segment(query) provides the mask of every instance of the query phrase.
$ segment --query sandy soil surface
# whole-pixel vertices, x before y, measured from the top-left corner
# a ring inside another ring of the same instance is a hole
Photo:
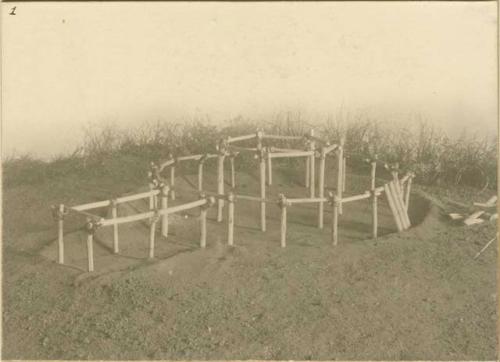
[[[156,259],[148,260],[148,225],[141,222],[120,227],[120,255],[113,255],[110,230],[101,229],[96,233],[95,260],[96,273],[86,273],[85,235],[80,231],[81,219],[68,219],[66,226],[66,266],[56,264],[56,231],[46,206],[63,201],[53,194],[71,194],[72,185],[66,182],[37,188],[26,186],[6,190],[4,195],[3,292],[3,358],[10,359],[408,359],[448,360],[471,359],[496,359],[496,245],[473,261],[473,256],[496,232],[495,226],[488,223],[467,228],[450,222],[443,214],[452,207],[441,198],[415,188],[410,211],[413,228],[397,235],[388,205],[382,200],[379,207],[380,238],[370,240],[370,204],[368,200],[346,205],[340,221],[339,246],[332,247],[330,239],[330,208],[326,207],[325,230],[316,229],[317,215],[315,206],[295,206],[290,209],[287,248],[279,248],[279,207],[268,206],[268,232],[259,231],[258,203],[240,201],[236,205],[235,247],[226,246],[226,224],[215,222],[215,207],[209,213],[207,249],[199,249],[198,209],[171,217],[170,235],[166,240],[158,234]],[[299,171],[276,169],[269,197],[283,191],[287,196],[304,197],[308,193],[302,185],[303,176]],[[256,169],[238,175],[238,193],[258,195]],[[179,177],[176,204],[196,199],[193,189],[194,175]],[[365,176],[349,174],[347,194],[363,192],[369,182]],[[100,184],[102,191],[86,192],[90,199],[70,200],[72,204],[100,199],[113,185]],[[143,201],[119,209],[124,216],[147,208]],[[208,173],[206,183],[208,190],[215,190],[215,175]]]

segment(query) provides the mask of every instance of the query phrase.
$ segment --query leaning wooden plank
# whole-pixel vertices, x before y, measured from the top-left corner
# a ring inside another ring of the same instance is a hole
[[[309,157],[314,156],[315,152],[313,151],[299,151],[295,152],[291,152],[273,153],[269,153],[268,156],[272,158],[278,158],[297,157]]]
[[[75,211],[83,211],[97,208],[106,207],[110,205],[110,200],[106,200],[104,201],[99,201],[97,202],[80,205],[70,207],[70,209],[71,209]]]
[[[366,191],[365,193],[357,195],[350,196],[348,197],[344,197],[341,199],[342,203],[346,203],[356,201],[370,198],[371,195],[369,191]]]
[[[393,198],[400,215],[403,227],[405,230],[411,226],[411,224],[407,213],[405,208],[404,203],[401,192],[398,186],[399,186],[399,180],[395,181],[392,181],[389,185],[393,192]]]
[[[155,196],[159,194],[160,190],[155,189],[150,191],[132,195],[120,197],[115,200],[116,204],[118,204],[133,201],[142,199],[147,198],[151,196]]]
[[[389,188],[389,184],[385,184],[384,186],[384,190],[389,204],[389,206],[393,215],[398,231],[403,231],[403,228],[399,214],[396,208],[391,190]]]
[[[401,195],[398,190],[397,187],[398,181],[393,180],[389,184],[389,186],[394,202],[396,208],[401,220],[404,231],[405,230],[409,227],[409,223],[407,221],[405,217],[405,211],[404,206],[402,202]]]
[[[405,194],[405,198],[404,202],[406,211],[407,213],[409,209],[410,198],[411,192],[412,178],[410,177],[407,182],[406,185]]]
[[[229,143],[241,141],[256,138],[256,134],[251,134],[249,135],[245,135],[233,137],[228,137],[227,142]]]

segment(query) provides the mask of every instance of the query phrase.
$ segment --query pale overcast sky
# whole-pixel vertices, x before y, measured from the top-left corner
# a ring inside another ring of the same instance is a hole
[[[447,129],[456,131],[469,124],[471,131],[496,132],[496,84],[497,78],[496,2],[406,2],[368,3],[364,2],[226,3],[90,3],[4,3],[2,15],[2,80],[3,152],[8,154],[15,150],[44,156],[72,150],[82,137],[82,129],[85,124],[106,121],[134,124],[149,120],[207,115],[215,121],[239,115],[251,118],[264,118],[281,111],[300,110],[317,118],[338,112],[341,107],[354,112],[361,111],[376,118],[404,121],[417,114]],[[17,6],[15,17],[7,14],[12,6]]]

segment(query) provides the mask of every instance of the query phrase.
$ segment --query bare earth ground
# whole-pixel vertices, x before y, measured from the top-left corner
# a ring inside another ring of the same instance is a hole
[[[157,259],[147,261],[148,226],[140,223],[120,228],[121,256],[112,255],[110,231],[102,228],[96,235],[96,273],[86,273],[85,237],[79,229],[82,219],[69,218],[66,224],[66,266],[56,265],[56,231],[47,206],[60,202],[78,204],[138,190],[140,176],[120,177],[108,175],[99,179],[80,180],[69,175],[55,183],[4,189],[3,292],[3,359],[363,359],[496,360],[496,244],[474,261],[474,254],[495,235],[496,227],[489,223],[466,228],[449,222],[442,213],[456,211],[459,205],[451,205],[446,196],[416,188],[412,196],[411,219],[415,227],[406,232],[395,234],[394,222],[385,201],[381,202],[379,214],[381,236],[376,242],[370,239],[370,205],[367,200],[346,205],[340,223],[339,245],[334,249],[330,242],[330,211],[327,205],[325,230],[316,229],[316,207],[293,206],[289,212],[289,230],[286,249],[279,248],[279,208],[268,205],[268,233],[258,231],[258,203],[242,202],[236,204],[235,248],[226,246],[226,225],[214,222],[214,208],[209,213],[207,250],[198,249],[199,227],[197,210],[173,217],[169,239],[157,238]],[[274,197],[280,189],[289,197],[306,195],[301,170],[277,169],[269,196]],[[258,195],[256,169],[238,175],[238,193]],[[190,184],[195,182],[195,175],[179,178],[178,203],[196,199]],[[365,176],[349,173],[347,195],[363,191],[370,182]],[[119,211],[123,215],[145,209],[145,203],[138,202]],[[206,189],[215,191],[215,175],[209,174]]]

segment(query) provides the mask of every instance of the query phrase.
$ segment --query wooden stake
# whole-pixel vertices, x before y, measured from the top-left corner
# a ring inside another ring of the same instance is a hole
[[[169,223],[169,218],[167,213],[162,214],[161,225],[161,234],[164,238],[168,237]],[[162,187],[161,194],[161,210],[166,210],[168,207],[168,200],[169,186],[166,185]]]
[[[113,252],[116,254],[120,253],[119,252],[119,243],[118,228],[118,224],[114,224],[113,227]],[[117,205],[116,200],[112,200],[111,207],[111,214],[113,219],[115,219],[118,217],[117,212]]]
[[[336,190],[338,202],[338,211],[339,215],[342,215],[342,204],[341,199],[342,201],[343,183],[343,149],[345,140],[344,140],[343,136],[340,141],[340,145],[337,149],[337,190]]]
[[[377,163],[374,161],[372,161],[371,164],[371,190],[374,190],[376,186],[376,171]]]
[[[64,225],[64,217],[63,217],[65,209],[63,204],[58,205],[58,214],[57,212],[58,218],[58,263],[60,264],[64,264],[64,241],[63,237],[64,233],[63,231]]]
[[[200,247],[205,249],[206,245],[207,223],[207,209],[206,205],[202,205],[200,208],[200,225],[201,229],[200,238]]]
[[[155,209],[155,195],[152,194],[149,198],[149,209],[151,210]],[[155,185],[153,183],[149,183],[149,190],[152,191],[155,189]]]
[[[306,160],[306,164],[305,181],[305,186],[306,188],[310,188],[310,157],[307,157]]]
[[[218,194],[224,194],[224,156],[221,152],[218,156],[218,166],[217,191]],[[222,213],[224,205],[224,200],[222,199],[218,199],[217,202],[218,207],[217,212],[217,221],[220,222],[224,219]]]
[[[272,159],[271,157],[267,157],[267,183],[270,187],[272,184]],[[269,156],[269,151],[268,154]]]
[[[332,226],[332,242],[334,246],[337,246],[338,242],[338,228],[339,208],[340,205],[338,197],[335,195],[334,197],[333,195],[333,199]]]
[[[234,202],[235,198],[233,193],[231,192],[230,192],[227,197],[228,203],[228,245],[233,246],[234,242]]]
[[[170,190],[171,200],[175,200],[176,199],[175,186],[175,168],[176,168],[175,164],[171,166],[170,171]]]
[[[282,248],[285,248],[286,246],[287,223],[287,206],[289,206],[285,196],[282,194],[280,194],[279,199],[279,205],[281,208],[281,238],[280,243]]]
[[[201,160],[198,164],[198,191],[200,191],[200,193],[203,189],[203,170],[204,162],[202,161]]]
[[[374,187],[373,186],[372,193],[372,237],[377,240],[378,234],[378,215],[377,194]]]
[[[151,219],[150,228],[149,248],[149,258],[152,259],[154,258],[155,241],[156,227],[158,217],[156,216],[155,216]]]
[[[261,149],[260,160],[260,196],[262,200],[260,204],[261,220],[261,229],[264,233],[266,230],[266,201],[262,201],[266,198],[266,158],[267,156],[265,151]]]
[[[316,143],[314,139],[314,131],[312,128],[309,133],[310,137],[310,141],[309,146],[310,150],[314,153],[310,157],[310,186],[309,184],[310,190],[310,197],[313,198],[315,197],[315,172],[316,174],[315,165],[315,154],[314,156],[315,147]]]
[[[324,198],[324,190],[325,172],[326,156],[324,147],[322,147],[321,150],[320,158],[319,173],[319,186],[318,184],[319,192],[318,197],[320,198]],[[324,225],[324,201],[320,201],[318,207],[318,228],[322,229]]]
[[[88,267],[88,271],[93,273],[94,269],[94,265],[93,246],[93,235],[95,231],[95,225],[91,220],[87,220],[86,228],[87,230],[87,245]]]
[[[234,188],[236,187],[235,182],[235,169],[234,156],[231,156],[230,159],[231,178],[231,187]]]
[[[342,189],[344,193],[346,189],[346,157],[343,157],[342,174]]]

